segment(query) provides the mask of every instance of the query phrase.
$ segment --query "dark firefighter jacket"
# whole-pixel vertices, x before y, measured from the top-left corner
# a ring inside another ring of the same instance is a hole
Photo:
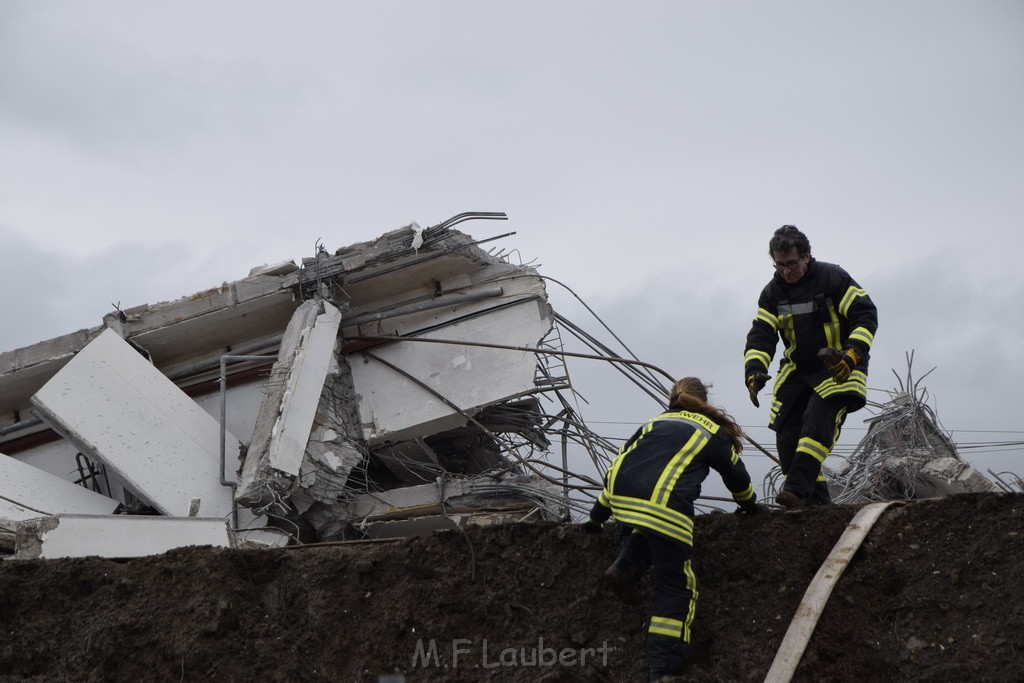
[[[791,375],[799,375],[824,398],[834,395],[846,395],[851,401],[850,410],[860,409],[866,399],[866,379],[869,355],[877,327],[877,309],[866,292],[841,266],[810,259],[805,276],[791,286],[777,272],[762,291],[758,303],[757,315],[747,336],[744,361],[744,378],[755,372],[767,372],[780,338],[785,345],[774,388],[775,396]],[[827,347],[840,351],[847,346],[855,348],[862,359],[846,382],[837,385],[817,356],[818,350]],[[777,401],[773,401],[772,416],[778,411]]]
[[[620,523],[653,531],[669,538],[692,546],[694,501],[700,494],[701,484],[712,468],[718,472],[740,506],[754,506],[756,498],[748,472],[732,446],[730,439],[717,423],[698,413],[679,411],[663,413],[642,427],[623,445],[607,473],[604,487],[590,514],[591,519],[602,523],[612,515]]]

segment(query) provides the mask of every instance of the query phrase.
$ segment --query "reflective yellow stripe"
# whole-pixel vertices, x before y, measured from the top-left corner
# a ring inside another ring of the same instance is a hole
[[[815,392],[823,398],[828,398],[835,395],[844,394],[854,394],[866,398],[866,376],[862,371],[854,370],[847,381],[840,384],[830,377],[825,380],[815,387]]]
[[[847,412],[847,408],[844,407],[837,411],[833,435],[833,444],[838,441],[841,431],[841,426],[844,422],[844,418]]]
[[[787,363],[780,371],[773,387],[772,396],[772,400],[769,411],[769,425],[772,425],[782,407],[782,403],[777,397],[779,390],[787,380],[790,375],[794,372],[795,366],[793,363]]]
[[[831,320],[823,325],[827,346],[837,350],[841,349],[840,325],[839,319],[834,310],[829,307],[828,312]]]
[[[649,633],[665,636],[674,639],[679,639],[686,643],[691,643],[691,628],[695,617],[697,598],[698,600],[697,580],[690,559],[683,564],[683,573],[686,578],[686,583],[690,596],[686,617],[684,621],[668,617],[652,615],[648,628]]]
[[[849,309],[857,298],[866,296],[866,292],[864,289],[850,285],[845,293],[839,305],[839,311],[844,317],[848,316]]]
[[[702,429],[710,435],[716,433],[720,428],[718,424],[706,416],[698,413],[687,411],[680,411],[672,413],[666,413],[660,416],[656,419],[680,420],[684,420],[689,422],[699,429]]]
[[[693,542],[692,532],[683,530],[675,526],[649,516],[615,509],[615,517],[617,521],[630,526],[644,528],[685,544],[692,546]]]
[[[641,441],[653,428],[655,420],[652,420],[643,427],[639,436],[627,447],[624,446],[622,450],[618,453],[618,458],[621,458],[636,448]]]
[[[708,439],[702,431],[695,431],[680,451],[675,454],[660,476],[651,499],[654,504],[661,506],[667,506],[669,498],[675,485],[682,473],[694,458],[708,442]]]
[[[751,483],[744,491],[738,493],[734,493],[733,497],[736,502],[741,503],[751,499],[754,495],[754,489]]]
[[[766,309],[758,307],[756,319],[766,323],[775,331],[777,331],[779,327],[779,318]]]
[[[856,340],[861,342],[870,348],[873,342],[874,335],[870,331],[863,327],[857,327],[849,334],[849,340]]]
[[[620,512],[642,516],[657,520],[661,520],[668,524],[678,527],[688,532],[693,530],[693,522],[691,518],[682,513],[667,507],[657,505],[647,500],[619,495],[610,495],[609,500],[618,517]]]
[[[626,455],[636,448],[642,440],[653,428],[655,420],[652,420],[643,427],[638,437],[627,447],[624,445],[612,463],[607,476],[607,487],[609,491],[614,490],[614,483],[618,473],[619,468]]]
[[[684,625],[682,621],[665,617],[652,616],[649,625],[648,632],[666,636],[671,638],[682,639]]]
[[[796,450],[798,452],[803,452],[808,454],[815,458],[818,462],[823,462],[829,454],[831,449],[823,444],[809,437],[804,437],[799,440]]]
[[[782,367],[776,379],[773,389],[773,397],[788,378],[795,370],[795,365],[792,363],[788,363],[783,367]]]
[[[771,357],[767,352],[752,348],[746,351],[744,358],[744,366],[751,362],[755,361],[763,365],[766,372],[770,364]]]
[[[695,611],[698,594],[697,587],[697,580],[692,568],[691,560],[686,560],[684,567],[684,573],[687,578],[687,585],[691,593],[691,595],[688,612],[684,627],[683,638],[684,642],[690,643],[691,637],[691,628],[695,615]]]

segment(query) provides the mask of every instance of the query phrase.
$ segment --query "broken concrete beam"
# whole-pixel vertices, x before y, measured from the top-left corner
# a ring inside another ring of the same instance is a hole
[[[488,476],[458,479],[393,489],[354,497],[346,505],[347,516],[358,527],[371,522],[446,514],[543,508],[545,518],[556,519],[560,513],[556,505],[547,500],[557,500],[561,493],[560,489],[536,477],[520,475],[507,475],[499,478]]]
[[[159,554],[178,547],[197,546],[233,547],[233,538],[226,520],[145,516],[105,515],[59,515],[43,517],[17,522],[14,529],[15,537],[13,559],[46,559],[97,556],[111,558],[125,558]]]
[[[293,260],[286,260],[270,264],[264,264],[250,269],[249,278],[253,278],[257,276],[276,276],[285,275],[297,271],[298,267]]]
[[[533,507],[501,512],[447,512],[443,515],[422,516],[405,519],[368,522],[360,527],[360,531],[370,538],[388,538],[407,537],[438,530],[476,526],[489,526],[516,523],[527,521],[545,521],[545,517],[533,514]]]
[[[323,303],[323,312],[316,317],[315,323],[304,340],[299,351],[293,358],[293,370],[289,375],[280,409],[281,417],[273,431],[268,455],[270,466],[279,471],[298,474],[328,373],[337,374],[335,355],[337,343],[337,333],[342,314],[331,304]]]
[[[119,505],[117,501],[7,456],[0,453],[0,491],[3,495],[0,499],[0,517],[21,520],[37,517],[41,514],[79,513],[84,514],[112,514]]]
[[[230,488],[221,485],[220,424],[112,330],[105,330],[79,353],[31,398],[44,420],[90,458],[104,463],[140,498],[166,516],[181,517],[227,517],[234,507]],[[238,453],[239,441],[228,434],[227,453]]]
[[[915,497],[921,498],[936,497],[961,493],[989,492],[997,490],[994,483],[968,464],[954,457],[944,457],[931,460],[922,466],[914,481]]]
[[[30,406],[30,397],[79,351],[102,331],[101,326],[90,329],[84,329],[27,347],[0,353],[0,382],[4,388],[0,395],[0,414],[5,416],[16,411],[26,411]]]
[[[267,393],[261,405],[251,443],[243,465],[237,500],[250,507],[259,507],[294,493],[297,487],[323,491],[310,497],[332,502],[343,490],[350,470],[363,459],[361,452],[352,446],[349,432],[358,429],[357,417],[345,417],[346,404],[353,405],[357,399],[339,376],[344,374],[337,358],[338,332],[342,313],[330,303],[311,300],[300,304],[283,335],[278,360],[272,369]]]
[[[343,324],[345,337],[363,334],[414,333],[451,321],[456,313],[463,318],[523,299],[533,298],[546,301],[546,292],[543,280],[531,269],[513,267],[506,263],[493,263],[476,266],[475,270],[450,277],[441,267],[451,265],[443,261],[431,263],[433,269],[422,272],[419,280],[414,280],[404,273],[396,273],[393,278],[406,284],[396,292],[391,286],[377,288],[353,304]]]

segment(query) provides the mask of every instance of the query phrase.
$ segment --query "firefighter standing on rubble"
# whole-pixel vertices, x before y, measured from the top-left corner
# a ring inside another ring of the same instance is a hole
[[[583,528],[596,533],[611,515],[627,532],[616,559],[604,574],[605,585],[626,602],[640,603],[638,586],[641,575],[653,566],[653,595],[645,646],[651,681],[675,681],[682,673],[688,652],[697,597],[696,578],[691,567],[694,503],[711,468],[717,471],[743,512],[759,511],[749,475],[738,455],[742,447],[742,431],[726,412],[707,403],[707,388],[698,378],[688,377],[675,383],[670,393],[669,409],[636,431],[620,450],[608,471],[603,489]]]
[[[768,245],[776,273],[760,294],[757,313],[747,337],[744,360],[744,378],[753,406],[759,407],[758,394],[770,378],[768,370],[780,337],[785,346],[775,382],[769,414],[769,427],[776,432],[776,445],[785,480],[775,502],[789,509],[832,502],[821,467],[839,436],[845,416],[865,406],[868,359],[877,326],[877,309],[865,290],[840,266],[814,260],[808,238],[794,226],[786,225],[776,230]]]

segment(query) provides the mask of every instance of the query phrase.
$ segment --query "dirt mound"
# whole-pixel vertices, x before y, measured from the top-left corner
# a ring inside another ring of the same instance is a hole
[[[643,608],[626,606],[599,590],[599,578],[614,553],[613,533],[592,536],[571,525],[513,525],[448,531],[396,542],[253,551],[193,548],[123,562],[98,558],[0,562],[0,680],[45,680],[294,680],[377,681],[380,675],[402,673],[408,681],[643,681]],[[1024,640],[1024,495],[968,494],[907,504],[884,513],[836,587],[796,674],[801,681],[928,680],[1019,681]],[[805,590],[857,509],[847,505],[803,512],[775,512],[749,517],[715,513],[698,517],[694,566],[700,583],[691,673],[695,681],[762,681]]]

